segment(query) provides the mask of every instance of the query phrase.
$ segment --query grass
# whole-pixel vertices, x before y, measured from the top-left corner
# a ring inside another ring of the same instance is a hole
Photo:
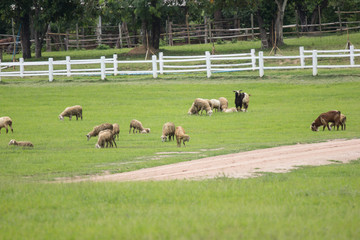
[[[5,80],[0,85],[0,116],[11,116],[14,122],[14,133],[5,134],[5,129],[0,130],[0,239],[221,239],[359,239],[359,160],[348,164],[336,164],[320,167],[309,167],[285,174],[267,174],[259,178],[242,180],[223,178],[196,182],[181,181],[124,183],[91,183],[59,184],[47,183],[57,178],[121,172],[210,156],[289,144],[325,141],[331,139],[346,138],[358,138],[360,132],[359,71],[343,69],[321,72],[316,78],[304,71],[272,71],[260,80],[256,73],[218,73],[208,80],[204,74],[165,75],[156,80],[148,76],[108,77],[106,81],[100,81],[96,78],[81,77],[70,79],[57,79],[52,83],[36,78],[24,80]],[[216,113],[211,117],[186,115],[187,111],[195,97],[212,98],[226,97],[233,107],[233,89],[242,89],[251,94],[249,112],[230,114]],[[117,149],[95,149],[96,138],[86,140],[86,133],[101,122],[119,123],[121,131]],[[321,112],[339,108],[348,118],[347,131],[310,131],[309,125]],[[162,143],[160,138],[162,125],[169,120],[182,126],[192,138],[185,148],[177,148],[174,142]],[[56,117],[66,106],[81,104],[84,109],[84,121],[61,121]],[[148,135],[128,134],[129,121],[134,118],[140,120],[144,126],[152,129]],[[7,145],[12,138],[19,140],[30,140],[35,144],[35,149],[22,149]],[[161,158],[157,152],[179,152],[183,153]],[[186,51],[175,46],[171,51]],[[199,51],[196,47],[188,51]],[[304,42],[313,40],[300,39]]]

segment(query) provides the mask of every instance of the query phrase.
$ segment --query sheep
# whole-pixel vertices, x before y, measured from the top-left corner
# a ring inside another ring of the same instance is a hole
[[[167,138],[168,135],[169,141],[171,141],[171,137],[172,137],[174,141],[175,130],[175,126],[174,123],[170,122],[168,122],[164,124],[162,130],[162,137],[161,135],[162,142],[166,142]]]
[[[202,111],[205,110],[207,114],[207,115],[211,116],[213,112],[212,111],[208,101],[204,99],[198,98],[197,97],[194,101],[194,108],[195,106],[198,112],[200,111],[202,115]]]
[[[98,135],[100,131],[108,129],[113,130],[113,125],[109,123],[104,123],[100,125],[94,127],[93,130],[89,132],[86,136],[87,136],[87,140],[89,141],[91,137],[97,136]]]
[[[13,145],[25,147],[34,147],[34,146],[31,142],[27,141],[17,141],[14,139],[10,140],[10,141],[8,145]]]
[[[76,116],[76,121],[80,117],[82,121],[82,107],[79,105],[77,105],[75,106],[65,108],[65,110],[59,115],[59,119],[62,120],[64,120],[64,117],[69,117],[69,119],[70,121],[73,115]]]
[[[318,127],[321,126],[323,126],[323,132],[326,126],[330,132],[331,130],[329,126],[329,122],[332,122],[336,125],[334,126],[339,126],[340,122],[340,116],[341,112],[336,110],[332,111],[329,111],[325,113],[320,114],[317,119],[314,120],[310,127],[312,131],[318,131]]]
[[[185,147],[185,142],[189,142],[190,138],[189,135],[185,134],[185,132],[183,128],[184,127],[179,126],[177,128],[176,126],[175,134],[177,141],[177,146],[180,147],[181,147],[181,142],[182,140]]]
[[[228,101],[225,97],[221,97],[219,98],[220,104],[220,109],[221,111],[225,111],[228,107]]]
[[[115,145],[116,148],[117,146],[115,140],[115,138],[113,134],[113,131],[109,129],[105,129],[107,130],[100,131],[98,135],[98,140],[96,144],[95,143],[95,148],[113,147],[113,142]]]
[[[194,103],[193,101],[192,105],[188,111],[188,115],[196,114],[197,116],[198,112],[198,111],[194,104]]]
[[[339,125],[341,125],[341,130],[346,130],[346,116],[344,114],[340,114],[340,120]],[[330,127],[332,129],[335,125],[335,123],[332,123]],[[340,126],[337,126],[337,130],[339,127]]]
[[[226,113],[238,112],[237,109],[238,108],[233,107],[232,108],[226,109],[223,111]]]
[[[129,133],[130,134],[132,128],[133,128],[133,132],[134,134],[136,129],[136,132],[143,133],[150,133],[150,128],[144,128],[141,122],[135,119],[134,119],[130,122],[130,126]]]
[[[1,128],[5,128],[6,129],[6,133],[8,133],[8,126],[10,127],[12,134],[13,132],[12,123],[12,119],[10,117],[6,116],[2,117],[0,117],[0,135],[1,133]]]
[[[120,130],[119,125],[116,123],[114,123],[113,126],[113,133],[114,139],[116,139],[116,135],[119,140],[119,136]]]
[[[242,106],[244,106],[244,112],[247,112],[247,109],[249,105],[249,96],[252,96],[246,93],[242,93],[241,91],[243,90],[236,90],[232,91],[235,92],[235,105],[238,111],[242,111]]]
[[[220,111],[220,101],[216,99],[212,99],[210,100],[212,104],[212,109],[217,109],[215,110]]]

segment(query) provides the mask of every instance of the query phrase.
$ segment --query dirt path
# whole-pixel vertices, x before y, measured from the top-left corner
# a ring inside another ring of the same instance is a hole
[[[346,163],[360,158],[360,139],[353,139],[351,140],[335,140],[321,143],[307,144],[301,144],[264,149],[212,157],[178,163],[139,170],[130,172],[92,177],[84,179],[76,179],[68,180],[65,182],[93,181],[149,181],[183,179],[196,180],[219,177],[245,178],[257,176],[261,172],[287,172],[299,166],[311,165],[314,166],[330,164],[336,162],[341,162]]]

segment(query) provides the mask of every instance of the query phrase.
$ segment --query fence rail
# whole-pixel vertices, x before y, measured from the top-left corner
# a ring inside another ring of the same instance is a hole
[[[159,58],[155,55],[152,56],[152,60],[138,60],[134,61],[124,60],[118,60],[116,53],[112,58],[105,58],[104,56],[98,59],[71,60],[68,55],[65,60],[54,61],[51,57],[48,61],[30,62],[25,62],[21,57],[19,62],[0,62],[0,82],[2,77],[19,77],[21,78],[33,76],[48,76],[51,83],[55,76],[64,76],[68,77],[81,75],[92,76],[100,76],[103,81],[107,75],[115,75],[148,74],[153,76],[153,78],[157,78],[158,74],[175,73],[205,72],[209,79],[213,73],[223,72],[246,71],[259,71],[259,76],[263,78],[265,70],[311,69],[314,76],[318,75],[318,69],[343,68],[360,68],[360,64],[355,64],[355,58],[360,56],[360,49],[354,49],[354,46],[350,46],[350,49],[342,50],[305,50],[303,46],[299,48],[299,55],[289,56],[265,56],[261,50],[256,57],[254,48],[248,53],[234,54],[212,55],[207,51],[205,55],[191,56],[164,56],[163,53],[159,53]],[[318,60],[322,58],[330,59],[335,58],[349,58],[349,64],[333,65],[319,65]],[[275,65],[273,61],[291,60],[299,60],[300,64],[296,63],[288,66],[279,65]],[[134,64],[144,66],[151,66],[151,70],[147,70],[121,69],[134,67]],[[38,67],[40,70],[24,70],[28,67]],[[306,63],[306,59],[311,59],[311,65]],[[79,65],[83,68],[74,68]],[[10,67],[17,68],[16,71]],[[265,66],[265,62],[270,65]]]

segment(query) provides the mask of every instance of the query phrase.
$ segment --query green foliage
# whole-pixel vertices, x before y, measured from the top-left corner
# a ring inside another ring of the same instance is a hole
[[[105,44],[100,44],[95,48],[98,50],[106,50],[110,49],[110,46]]]

